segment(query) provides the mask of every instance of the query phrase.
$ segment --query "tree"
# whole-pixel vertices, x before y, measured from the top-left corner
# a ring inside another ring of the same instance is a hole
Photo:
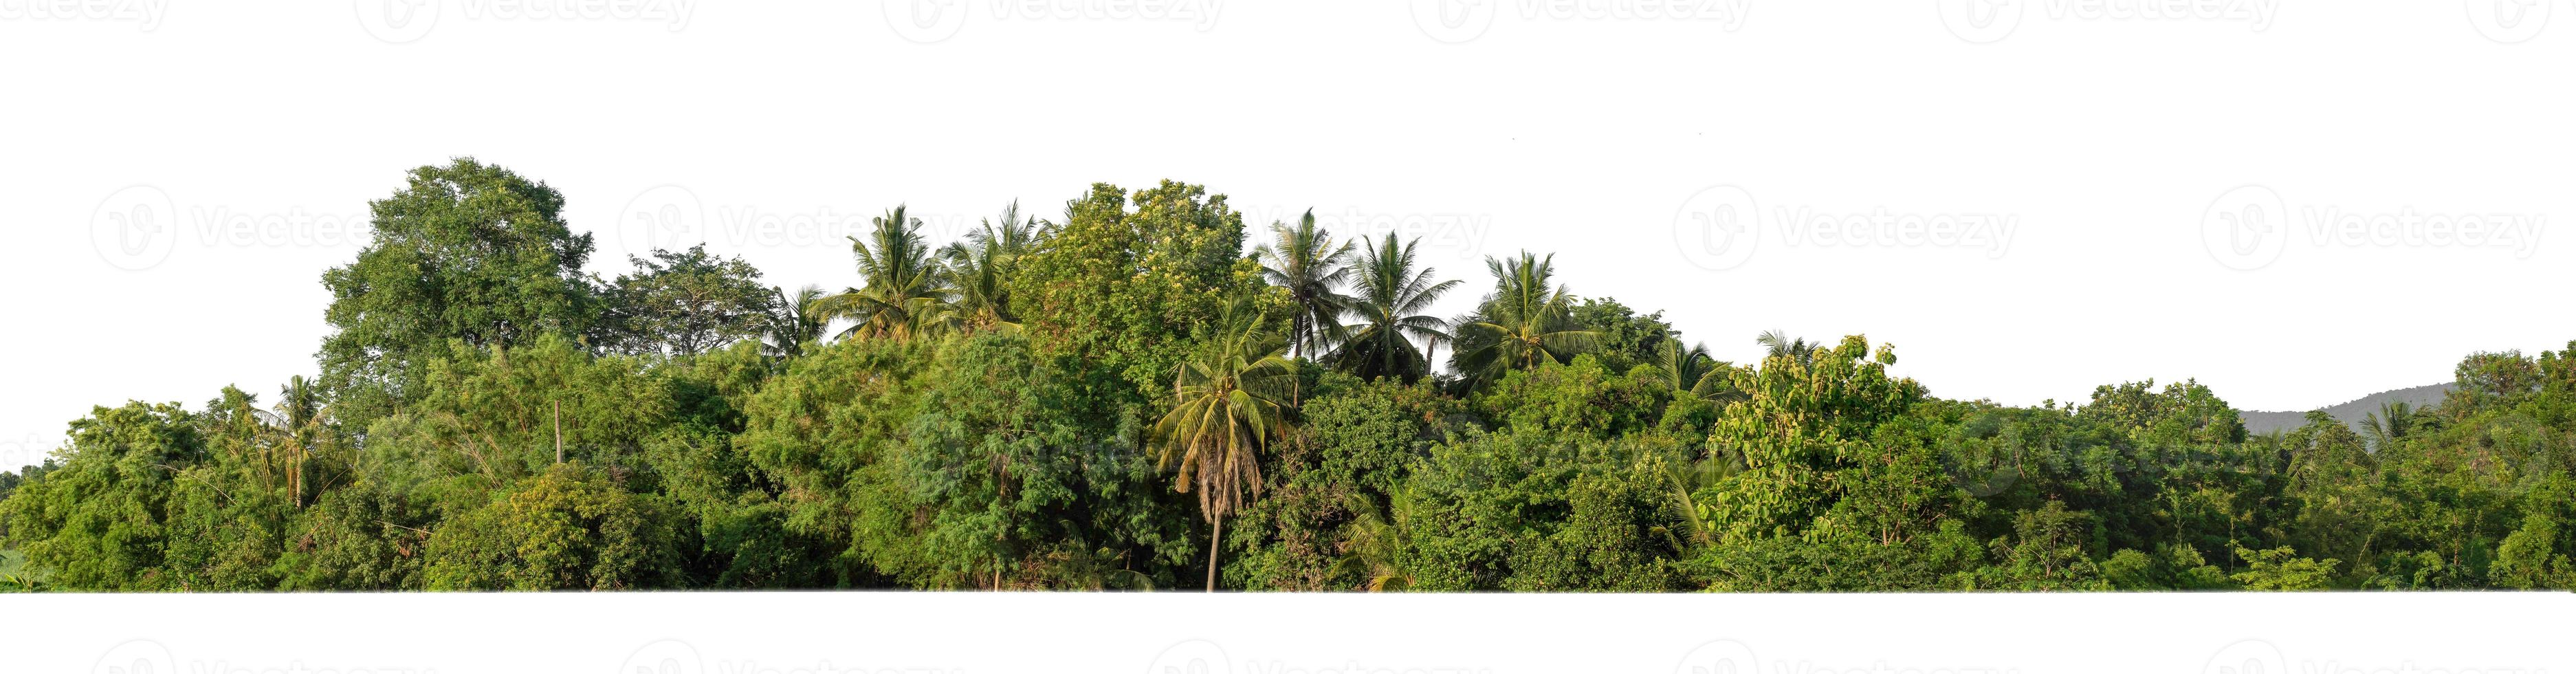
[[[941,320],[948,312],[946,280],[919,231],[920,220],[907,218],[905,206],[899,206],[878,218],[867,242],[851,236],[853,250],[864,285],[821,299],[815,306],[819,312],[832,318],[852,320],[855,324],[841,332],[841,338],[906,340],[943,329]]]
[[[1158,421],[1153,432],[1160,446],[1160,462],[1165,468],[1178,467],[1175,491],[1188,492],[1195,486],[1202,514],[1211,526],[1207,590],[1215,591],[1223,519],[1242,508],[1247,488],[1257,499],[1263,487],[1259,453],[1287,432],[1298,378],[1293,364],[1285,358],[1284,339],[1268,331],[1267,321],[1246,301],[1238,301],[1223,320],[1227,328],[1194,358],[1180,364],[1174,384],[1174,407]]]
[[[1331,233],[1318,228],[1312,209],[1308,209],[1293,229],[1279,222],[1272,225],[1274,241],[1261,246],[1254,256],[1262,261],[1265,281],[1286,290],[1295,309],[1289,320],[1287,340],[1292,354],[1301,357],[1321,350],[1345,337],[1340,317],[1351,308],[1352,299],[1337,290],[1355,271],[1345,263],[1351,252],[1351,244],[1343,241],[1337,247]]]
[[[1432,267],[1414,271],[1417,240],[1398,245],[1394,233],[1387,234],[1379,245],[1364,249],[1342,273],[1352,280],[1354,296],[1347,299],[1347,312],[1361,321],[1329,358],[1334,368],[1370,379],[1395,376],[1409,383],[1428,373],[1431,360],[1411,342],[1419,338],[1430,344],[1447,338],[1445,320],[1425,313],[1436,300],[1461,282],[1456,280],[1434,281]]]
[[[980,230],[968,234],[968,242],[956,242],[942,249],[940,258],[957,296],[951,308],[952,321],[958,325],[988,329],[1018,330],[1019,322],[1010,305],[1010,281],[1020,258],[1041,242],[1045,233],[1034,219],[1022,219],[1015,201],[1005,209],[998,226],[988,219]]]
[[[1759,334],[1756,340],[1757,344],[1766,347],[1766,358],[1788,358],[1802,364],[1811,363],[1816,352],[1822,345],[1799,338],[1792,339],[1782,330],[1770,330]]]
[[[761,352],[767,355],[783,358],[802,355],[805,344],[823,338],[829,319],[815,304],[826,295],[819,286],[807,284],[791,295],[781,287],[772,287],[771,292],[770,312],[764,323],[765,334]]]
[[[1543,363],[1561,363],[1590,348],[1599,333],[1581,328],[1570,318],[1571,293],[1553,283],[1552,255],[1541,259],[1525,251],[1513,259],[1488,259],[1489,269],[1496,279],[1496,289],[1481,305],[1476,320],[1459,327],[1461,342],[1452,362],[1461,373],[1471,378],[1470,388],[1492,381],[1511,369],[1532,369]]]
[[[1731,365],[1711,358],[1704,345],[1695,344],[1686,348],[1677,340],[1668,339],[1661,342],[1657,348],[1658,361],[1656,365],[1665,377],[1665,382],[1679,396],[1689,396],[1706,400],[1713,399],[1722,394],[1728,385],[1727,378]]]
[[[597,344],[607,349],[631,353],[665,353],[677,356],[695,355],[737,340],[758,337],[771,312],[772,289],[759,283],[761,272],[742,259],[709,256],[700,244],[680,253],[655,249],[650,259],[629,256],[635,272],[619,276],[603,290],[607,303]]]
[[[370,204],[372,239],[352,263],[326,271],[322,281],[333,297],[325,316],[334,331],[321,346],[322,385],[341,401],[344,414],[362,426],[411,399],[427,360],[446,354],[449,339],[480,346],[525,344],[544,334],[577,335],[587,334],[600,310],[580,270],[594,248],[590,234],[573,234],[559,215],[565,200],[556,190],[498,167],[461,157],[444,166],[424,166],[410,171],[405,189]]]

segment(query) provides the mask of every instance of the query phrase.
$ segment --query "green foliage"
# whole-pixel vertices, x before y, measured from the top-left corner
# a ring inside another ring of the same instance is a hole
[[[595,247],[590,234],[574,234],[561,218],[564,196],[542,183],[529,181],[505,169],[461,157],[444,166],[424,166],[410,171],[405,189],[371,204],[371,241],[351,264],[327,270],[322,279],[333,298],[325,317],[334,330],[319,350],[324,385],[338,396],[343,416],[362,426],[413,399],[423,374],[417,368],[448,352],[451,339],[478,347],[524,345],[544,335],[587,335],[601,310],[580,270]]]
[[[412,171],[406,187],[374,204],[376,240],[324,279],[333,297],[319,380],[290,379],[271,400],[227,386],[200,407],[132,402],[74,420],[52,459],[0,476],[0,591],[555,590],[876,588],[1129,590],[1183,585],[1302,591],[2072,591],[2576,588],[2576,341],[2565,351],[2472,353],[2438,405],[2381,407],[2355,429],[2320,411],[2299,428],[2250,436],[2238,411],[2196,381],[2106,384],[2080,404],[2021,407],[1940,398],[1892,373],[1893,348],[1855,336],[1828,343],[1764,332],[1760,363],[1720,363],[1663,319],[1607,298],[1575,298],[1535,253],[1490,261],[1495,290],[1457,327],[1427,312],[1455,284],[1416,264],[1414,243],[1387,236],[1353,248],[1304,218],[1249,256],[1240,215],[1204,188],[1169,181],[1134,193],[1096,184],[1052,224],[1009,211],[959,242],[933,242],[898,208],[853,247],[860,267],[848,293],[766,287],[743,260],[661,250],[609,284],[579,274],[592,243],[561,220],[562,195],[497,167],[462,160]],[[834,316],[852,323],[851,339],[827,340]],[[1432,372],[1444,342],[1455,373]]]
[[[602,290],[606,306],[593,342],[605,349],[642,354],[694,355],[740,340],[760,336],[769,321],[777,291],[760,283],[760,272],[743,259],[709,256],[700,245],[681,253],[655,249],[652,260],[629,257],[636,271],[621,276]]]

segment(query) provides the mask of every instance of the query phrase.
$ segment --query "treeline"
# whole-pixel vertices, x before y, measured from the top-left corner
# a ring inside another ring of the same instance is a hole
[[[1271,225],[1251,253],[1241,215],[1197,185],[1093,186],[1050,222],[1007,211],[964,240],[937,246],[897,207],[853,243],[856,277],[842,292],[771,287],[742,259],[660,250],[612,279],[583,274],[594,243],[562,221],[560,193],[500,168],[463,160],[412,170],[406,188],[372,204],[374,239],[352,262],[322,275],[333,297],[316,379],[295,378],[272,398],[228,387],[200,407],[132,402],[76,420],[52,460],[0,478],[0,538],[24,564],[4,585],[17,590],[474,590],[774,588],[1695,591],[2575,588],[2576,342],[2566,352],[2474,354],[2460,363],[2453,397],[2432,408],[2388,407],[2357,432],[2318,413],[2300,430],[2250,437],[2230,406],[2197,383],[2103,385],[2082,403],[2022,408],[1937,398],[1918,382],[1888,375],[1895,351],[1857,336],[1822,343],[1765,333],[1760,363],[1721,363],[1653,313],[1569,290],[1543,255],[1498,257],[1471,280],[1444,277],[1395,236],[1344,242],[1306,220]],[[1434,301],[1456,291],[1484,294],[1468,316],[1431,316]]]

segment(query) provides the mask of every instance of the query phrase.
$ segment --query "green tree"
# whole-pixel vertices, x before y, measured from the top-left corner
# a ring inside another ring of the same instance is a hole
[[[446,354],[450,339],[476,346],[520,345],[547,334],[586,335],[600,311],[581,269],[594,248],[590,234],[573,234],[559,215],[565,200],[556,190],[498,167],[461,157],[444,166],[424,166],[410,171],[404,189],[370,204],[372,238],[353,263],[326,271],[322,279],[333,298],[325,316],[333,330],[320,347],[323,386],[335,395],[346,418],[363,425],[413,399],[427,361]]]
[[[1211,525],[1207,590],[1215,591],[1224,519],[1244,507],[1246,490],[1258,499],[1263,487],[1260,453],[1289,432],[1298,376],[1294,365],[1286,359],[1284,339],[1269,330],[1268,320],[1246,301],[1238,301],[1223,320],[1228,327],[1193,359],[1181,363],[1174,382],[1173,407],[1153,428],[1164,468],[1178,467],[1175,491],[1186,492],[1196,488],[1202,517]]]
[[[819,286],[807,284],[791,295],[782,287],[772,287],[771,292],[770,312],[763,323],[764,331],[762,353],[772,356],[784,358],[802,355],[806,344],[822,338],[830,320],[815,304],[827,295]]]
[[[1512,369],[1531,369],[1547,362],[1561,363],[1592,348],[1599,333],[1580,327],[1570,316],[1572,297],[1568,290],[1553,282],[1552,255],[1541,259],[1525,251],[1511,259],[1488,258],[1489,269],[1496,279],[1496,289],[1481,305],[1474,320],[1459,326],[1458,347],[1452,365],[1470,380],[1470,389],[1498,379]]]
[[[853,325],[842,332],[840,338],[905,340],[942,331],[951,308],[946,298],[952,293],[930,247],[919,233],[921,221],[906,217],[906,207],[899,206],[874,220],[875,226],[867,242],[851,236],[853,252],[864,285],[823,298],[812,307],[825,316],[853,321]]]
[[[759,337],[772,311],[773,290],[759,282],[760,272],[743,259],[709,256],[702,245],[680,252],[654,249],[651,259],[629,257],[636,270],[618,277],[604,289],[606,308],[595,343],[607,349],[631,353],[665,353],[678,356],[693,356],[735,341]]]
[[[1393,376],[1409,383],[1429,373],[1430,359],[1412,343],[1416,338],[1431,343],[1447,338],[1447,321],[1424,313],[1442,296],[1461,282],[1456,280],[1434,281],[1434,268],[1415,269],[1417,240],[1398,245],[1394,233],[1387,234],[1378,245],[1364,249],[1341,273],[1352,281],[1354,296],[1346,299],[1347,312],[1360,321],[1328,359],[1337,369],[1371,379]]]
[[[1285,289],[1294,311],[1289,318],[1286,338],[1292,355],[1305,357],[1347,337],[1340,317],[1352,308],[1353,298],[1344,295],[1338,290],[1355,272],[1346,262],[1352,250],[1350,242],[1336,242],[1330,233],[1317,227],[1313,211],[1308,209],[1293,228],[1277,222],[1271,226],[1275,241],[1262,245],[1254,255],[1263,264],[1263,276],[1269,284]]]

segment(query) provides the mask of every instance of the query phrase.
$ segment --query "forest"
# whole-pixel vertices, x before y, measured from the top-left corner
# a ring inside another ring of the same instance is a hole
[[[2317,411],[2298,429],[2252,435],[2229,404],[2196,381],[2106,383],[2081,401],[2026,407],[1936,397],[1923,383],[1889,374],[1897,350],[1864,337],[1724,336],[1768,347],[1758,363],[1721,362],[1650,310],[1575,291],[1542,252],[1493,256],[1481,270],[1433,270],[1398,236],[1341,238],[1307,218],[1251,228],[1221,193],[1169,180],[1142,190],[1092,184],[1049,220],[1005,208],[962,241],[930,241],[899,206],[850,243],[854,272],[844,289],[772,287],[748,262],[695,249],[654,251],[612,278],[585,272],[596,244],[560,217],[566,197],[544,183],[469,158],[410,170],[404,188],[371,203],[372,238],[353,260],[320,274],[331,298],[315,370],[272,392],[225,387],[200,404],[130,401],[74,419],[50,459],[0,476],[0,591],[412,591],[757,589],[1732,592],[2576,589],[2576,351],[2472,353],[2458,362],[2451,394],[2436,406],[2391,405],[2349,427]],[[1459,293],[1482,298],[1466,316],[1430,315],[1435,301]]]

